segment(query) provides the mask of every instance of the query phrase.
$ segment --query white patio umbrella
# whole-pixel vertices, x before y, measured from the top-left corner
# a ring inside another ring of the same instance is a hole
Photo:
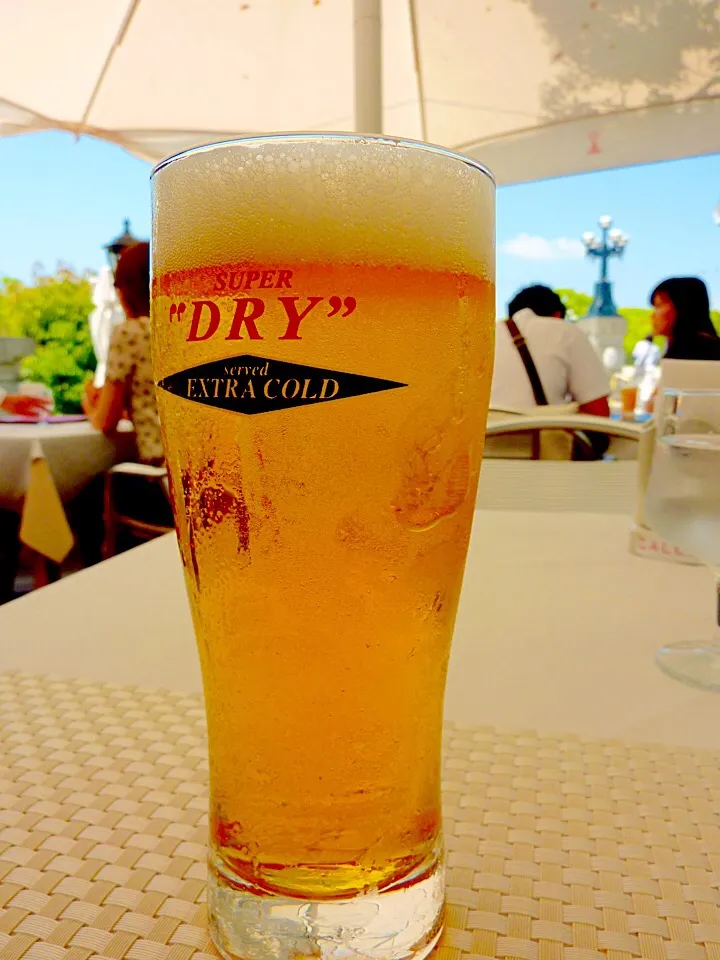
[[[260,131],[310,129],[380,131],[379,101],[382,85],[382,129],[390,134],[427,139],[480,158],[492,168],[502,184],[720,150],[720,0],[458,0],[322,0],[45,0],[6,0],[0,9],[0,135],[56,128],[102,137],[152,161],[199,142]],[[354,35],[359,48],[357,84],[353,72]],[[379,55],[379,5],[382,9],[382,70]]]

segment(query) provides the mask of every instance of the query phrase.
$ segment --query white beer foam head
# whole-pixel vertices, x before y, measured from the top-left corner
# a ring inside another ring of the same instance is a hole
[[[154,191],[153,253],[155,273],[233,262],[398,264],[410,267],[471,273],[491,280],[494,276],[494,185],[489,175],[473,162],[442,150],[389,140],[338,136],[318,137],[300,135],[287,137],[257,137],[189,151],[159,165],[153,175]]]

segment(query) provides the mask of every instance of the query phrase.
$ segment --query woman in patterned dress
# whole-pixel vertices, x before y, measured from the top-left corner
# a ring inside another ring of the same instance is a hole
[[[150,345],[150,283],[149,244],[144,242],[126,248],[119,257],[115,273],[115,287],[127,319],[113,330],[109,348],[105,383],[99,388],[88,382],[83,400],[83,408],[93,426],[104,433],[114,432],[123,416],[129,416],[134,426],[139,462],[154,466],[162,466],[164,458],[152,371]],[[115,484],[116,507],[120,512],[151,523],[172,525],[170,505],[160,484],[137,476],[119,476]]]
[[[150,299],[149,247],[148,243],[139,243],[125,249],[118,260],[115,276],[115,287],[127,319],[113,330],[110,343],[105,384],[99,389],[89,382],[86,387],[83,407],[92,425],[102,432],[113,432],[126,411],[134,424],[140,462],[160,466],[164,461],[150,355]]]

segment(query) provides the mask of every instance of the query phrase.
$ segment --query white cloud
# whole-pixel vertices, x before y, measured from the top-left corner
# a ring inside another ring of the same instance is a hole
[[[556,260],[579,259],[585,255],[585,247],[579,239],[564,237],[550,239],[540,236],[533,236],[526,233],[522,233],[500,245],[500,252],[520,259],[541,261],[548,260]]]

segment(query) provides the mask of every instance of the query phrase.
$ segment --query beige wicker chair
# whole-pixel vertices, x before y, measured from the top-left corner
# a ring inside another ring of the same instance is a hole
[[[526,408],[502,407],[496,406],[490,406],[488,413],[488,417],[491,419],[496,419],[508,416],[526,416],[531,414],[534,410],[530,410]]]
[[[568,436],[567,456],[559,459],[570,459],[571,440],[588,432],[602,433],[610,437],[609,455],[617,459],[636,459],[638,454],[637,443],[646,425],[616,421],[605,418],[563,411],[504,416],[491,412],[487,424],[485,457],[507,459],[541,459],[541,437],[556,432]]]

